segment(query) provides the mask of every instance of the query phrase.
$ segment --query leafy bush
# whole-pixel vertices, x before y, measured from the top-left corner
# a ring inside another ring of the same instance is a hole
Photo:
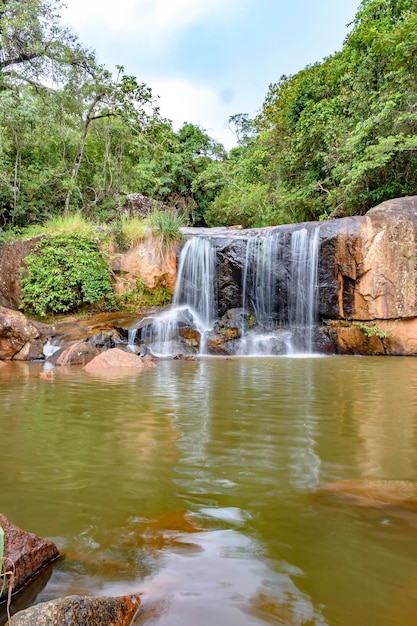
[[[105,299],[108,307],[113,305],[114,299],[110,278],[110,271],[103,256],[97,248],[97,244],[90,239],[76,234],[69,235],[63,234],[41,239],[36,245],[33,253],[25,259],[26,272],[23,271],[22,283],[23,301],[30,311],[41,316],[51,313],[61,313],[75,310],[84,304],[92,304]]]

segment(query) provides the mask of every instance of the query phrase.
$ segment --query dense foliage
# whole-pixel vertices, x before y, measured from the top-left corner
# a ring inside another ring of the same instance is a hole
[[[25,259],[25,270],[21,281],[22,285],[23,301],[32,312],[40,316],[44,316],[49,313],[61,313],[75,310],[86,304],[90,305],[106,298],[108,303],[113,304],[113,295],[109,269],[105,259],[95,243],[91,239],[77,235],[62,234],[41,239],[36,245],[34,252]]]
[[[341,50],[320,62],[271,84],[259,115],[253,121],[242,113],[229,119],[239,144],[228,153],[202,129],[187,122],[176,132],[168,120],[161,119],[152,90],[118,66],[116,75],[110,74],[70,31],[60,25],[58,0],[0,0],[0,229],[44,222],[49,217],[79,210],[91,218],[114,219],[129,193],[140,193],[177,208],[198,224],[256,226],[362,213],[384,199],[417,193],[417,6],[415,0],[363,0]]]

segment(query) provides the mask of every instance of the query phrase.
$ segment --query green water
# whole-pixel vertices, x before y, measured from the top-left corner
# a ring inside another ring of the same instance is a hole
[[[351,626],[416,625],[417,619],[417,513],[392,509],[360,507],[335,497],[318,497],[314,489],[334,480],[360,478],[417,480],[417,359],[409,358],[284,358],[210,359],[193,362],[161,362],[157,368],[124,378],[95,378],[78,369],[58,370],[53,380],[39,379],[42,364],[11,364],[0,370],[0,511],[22,528],[53,539],[64,554],[36,602],[74,593],[108,594],[142,593],[144,611],[134,623],[164,626],[240,626],[268,624]]]

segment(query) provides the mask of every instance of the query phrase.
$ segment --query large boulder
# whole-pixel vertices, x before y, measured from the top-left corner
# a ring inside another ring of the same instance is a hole
[[[321,243],[319,293],[320,295],[320,314],[328,318],[360,320],[392,320],[402,318],[411,318],[417,316],[417,196],[386,201],[369,211],[366,216],[345,218],[324,223],[320,227]]]
[[[92,343],[87,341],[79,341],[63,350],[56,361],[56,366],[86,365],[94,358],[100,354],[100,352],[96,346]]]
[[[140,604],[140,600],[138,596],[101,597],[77,596],[73,595],[41,603],[19,612],[10,619],[11,626],[34,626],[35,624],[45,626],[130,626]]]
[[[43,356],[43,347],[42,334],[38,327],[24,316],[22,313],[0,306],[0,359],[29,360],[33,360]]]
[[[0,513],[0,525],[4,531],[4,562],[7,571],[13,571],[14,575],[13,591],[17,591],[21,588],[37,573],[47,565],[55,560],[59,557],[59,551],[53,542],[21,529],[8,520],[9,519]],[[0,596],[0,600],[5,598],[7,594],[7,587],[2,590]]]
[[[98,373],[116,371],[121,369],[126,371],[138,370],[148,368],[156,367],[155,363],[152,361],[142,359],[135,354],[117,348],[113,348],[99,354],[83,368],[90,373]]]

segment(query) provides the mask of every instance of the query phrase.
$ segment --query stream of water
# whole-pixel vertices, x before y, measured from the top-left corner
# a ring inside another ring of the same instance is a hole
[[[68,594],[118,595],[140,591],[144,608],[134,623],[161,626],[251,626],[255,625],[408,626],[417,623],[417,512],[398,508],[361,507],[336,497],[320,498],[315,489],[331,481],[356,478],[417,480],[417,360],[412,358],[309,357],[305,358],[280,357],[276,358],[206,358],[195,362],[161,361],[156,368],[126,377],[97,378],[77,368],[57,368],[54,379],[39,379],[43,364],[11,363],[0,370],[0,481],[0,511],[20,527],[54,540],[64,556],[53,569],[46,584],[31,601],[38,602]]]

